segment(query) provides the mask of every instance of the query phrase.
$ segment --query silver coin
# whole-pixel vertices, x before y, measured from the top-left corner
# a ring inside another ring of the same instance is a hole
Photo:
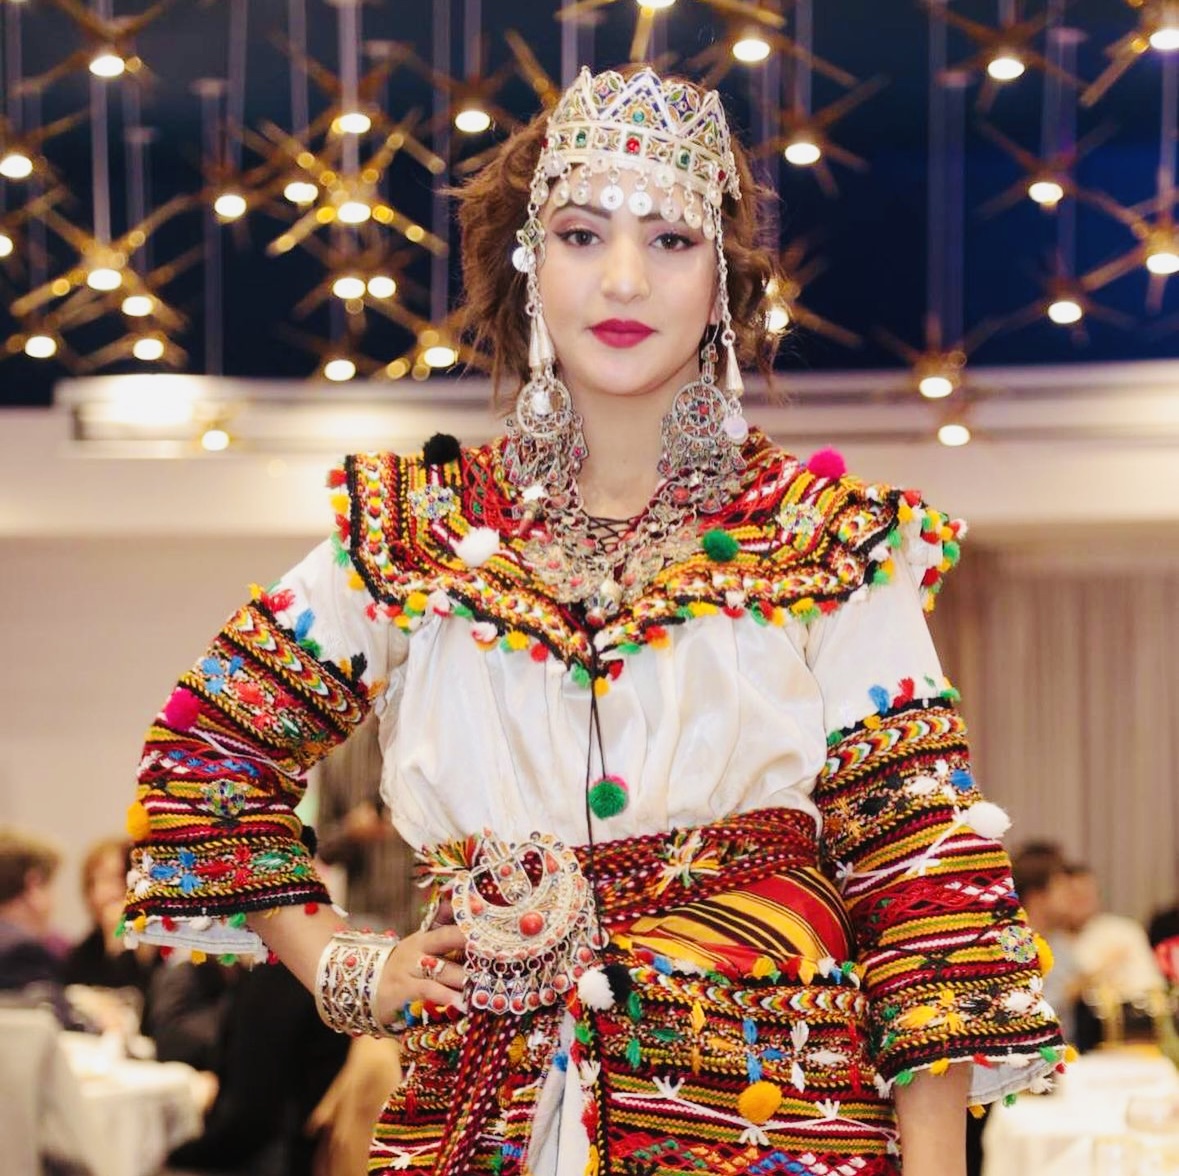
[[[643,217],[650,213],[653,207],[653,199],[647,191],[642,189],[637,189],[632,192],[627,201],[630,211],[637,217]]]
[[[610,211],[620,208],[624,201],[624,193],[621,187],[614,183],[610,183],[602,190],[600,200],[602,207]]]
[[[522,273],[527,273],[531,267],[530,262],[530,255],[523,245],[519,245],[513,251],[511,257],[512,264],[515,269]]]

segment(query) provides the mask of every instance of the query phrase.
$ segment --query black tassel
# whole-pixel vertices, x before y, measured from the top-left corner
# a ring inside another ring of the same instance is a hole
[[[423,446],[423,458],[426,465],[431,466],[444,465],[452,461],[458,460],[461,454],[461,447],[458,439],[451,435],[442,433],[436,433],[427,440]]]
[[[611,963],[604,966],[603,970],[605,974],[616,1003],[620,1005],[625,1004],[633,988],[633,982],[628,968],[620,963]]]

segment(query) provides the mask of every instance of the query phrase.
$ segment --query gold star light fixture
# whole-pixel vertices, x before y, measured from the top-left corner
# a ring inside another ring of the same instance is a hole
[[[1163,54],[1173,54],[1179,51],[1179,2],[1175,0],[1127,0],[1128,5],[1139,12],[1137,27],[1105,49],[1105,56],[1110,59],[1108,67],[1082,92],[1081,101],[1084,106],[1092,106],[1150,49]]]

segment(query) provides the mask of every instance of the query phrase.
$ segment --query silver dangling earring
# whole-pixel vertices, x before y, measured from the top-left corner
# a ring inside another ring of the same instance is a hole
[[[662,453],[658,468],[662,477],[680,480],[702,512],[709,513],[719,510],[725,501],[724,484],[733,475],[745,469],[740,446],[749,429],[735,437],[734,419],[744,425],[737,393],[730,391],[731,373],[735,371],[740,380],[731,342],[721,335],[727,350],[726,388],[722,390],[716,383],[717,346],[711,338],[701,352],[701,378],[679,389],[662,425]]]
[[[555,351],[541,312],[538,291],[531,297],[536,282],[534,266],[529,274],[531,331],[529,355],[530,378],[517,394],[514,414],[506,421],[507,444],[504,453],[504,469],[509,481],[518,488],[528,490],[539,487],[549,492],[569,491],[588,453],[580,415],[575,411],[570,392],[554,371]]]

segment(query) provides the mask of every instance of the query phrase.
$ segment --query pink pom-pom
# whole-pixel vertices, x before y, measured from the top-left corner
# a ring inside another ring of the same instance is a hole
[[[835,448],[823,448],[811,455],[806,464],[806,469],[817,477],[837,479],[843,476],[846,471],[846,463],[842,455]]]
[[[190,729],[195,722],[199,713],[200,705],[199,699],[187,689],[178,686],[173,692],[163,710],[163,715],[169,726],[175,730],[182,731]]]

